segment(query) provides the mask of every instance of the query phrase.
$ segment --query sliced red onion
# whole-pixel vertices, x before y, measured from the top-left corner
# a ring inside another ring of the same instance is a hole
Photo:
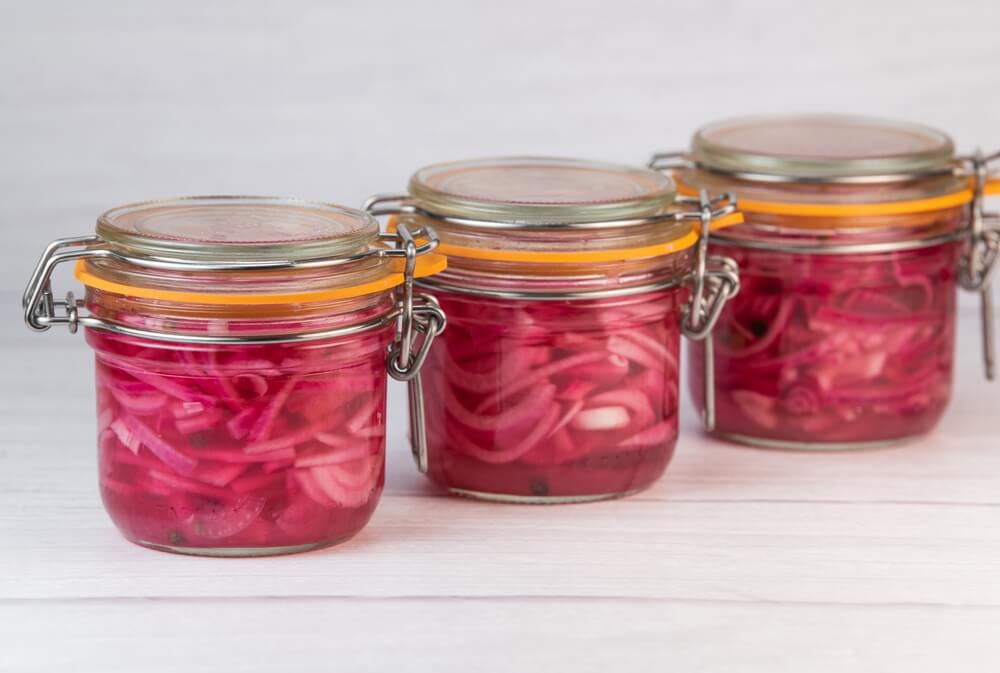
[[[937,422],[950,397],[953,362],[958,244],[951,243],[908,251],[847,256],[802,255],[720,247],[718,252],[734,257],[741,267],[741,291],[726,306],[715,331],[715,387],[717,428],[720,433],[782,442],[852,444],[899,439],[926,432]],[[696,402],[702,400],[703,347],[693,347],[692,385]]]
[[[630,423],[628,411],[624,407],[618,406],[602,406],[587,408],[578,412],[570,422],[570,427],[578,430],[593,431],[610,431],[628,427]]]
[[[342,539],[356,532],[366,521],[382,486],[384,440],[385,355],[391,328],[336,341],[285,344],[212,347],[171,345],[88,330],[87,339],[97,349],[98,419],[103,492],[109,512],[130,539],[170,547],[295,547]],[[222,321],[217,329],[238,329],[239,321]],[[339,438],[336,450],[321,441],[333,436]]]
[[[494,451],[482,449],[473,442],[460,435],[456,438],[458,447],[462,451],[486,463],[497,464],[509,462],[517,459],[535,447],[553,429],[559,418],[559,408],[551,407],[547,411],[545,416],[528,435],[512,446],[504,450]]]
[[[502,396],[510,396],[532,387],[537,384],[560,372],[572,369],[579,366],[604,359],[607,355],[597,352],[587,352],[566,357],[536,369],[529,374],[514,381],[498,392],[486,397],[475,409],[477,414],[495,406]]]
[[[681,291],[673,291],[590,302],[487,300],[443,293],[437,295],[449,317],[449,327],[435,344],[423,373],[431,477],[463,492],[494,493],[533,497],[606,495],[628,492],[651,484],[668,461],[676,436],[677,388]]]

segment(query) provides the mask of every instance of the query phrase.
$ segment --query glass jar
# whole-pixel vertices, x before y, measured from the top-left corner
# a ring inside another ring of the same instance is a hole
[[[951,397],[955,345],[956,289],[960,285],[982,292],[985,331],[993,329],[989,274],[1000,240],[996,231],[986,228],[980,196],[993,186],[986,177],[986,158],[957,158],[950,137],[934,129],[910,124],[854,117],[802,116],[735,119],[708,125],[697,132],[687,155],[658,155],[650,165],[672,170],[683,192],[723,188],[737,194],[746,222],[711,237],[710,250],[740,263],[742,293],[725,307],[711,340],[693,347],[690,385],[709,432],[746,444],[783,448],[830,449],[869,448],[898,443],[933,429]],[[992,335],[984,338],[988,375],[992,377]]]
[[[377,221],[366,213],[326,204],[262,198],[206,197],[129,205],[106,212],[97,221],[96,235],[55,241],[47,248],[27,288],[24,301],[26,322],[37,331],[64,324],[74,333],[81,324],[96,357],[99,487],[107,511],[126,539],[154,549],[199,555],[244,556],[298,552],[334,544],[352,537],[367,523],[378,501],[384,481],[386,370],[403,380],[413,374],[445,319],[434,303],[412,295],[412,278],[439,271],[444,265],[433,231],[399,229],[396,235],[379,234]],[[76,261],[75,275],[87,289],[85,299],[54,300],[50,279],[53,269],[64,261]],[[422,342],[416,354],[410,351],[414,340]]]
[[[449,328],[431,351],[425,369],[411,387],[411,415],[425,422],[410,429],[418,465],[436,484],[453,493],[490,500],[532,503],[576,502],[623,496],[647,487],[660,477],[672,455],[677,435],[679,342],[682,328],[695,337],[706,335],[723,303],[739,287],[735,271],[726,260],[706,259],[702,231],[740,221],[729,198],[678,198],[671,179],[654,171],[565,159],[511,158],[438,164],[415,172],[406,195],[370,199],[367,207],[376,214],[396,214],[401,224],[438,230],[450,266],[444,273],[419,281],[449,315]]]

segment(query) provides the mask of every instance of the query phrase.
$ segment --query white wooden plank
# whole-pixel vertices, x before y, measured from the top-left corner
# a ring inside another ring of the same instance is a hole
[[[18,673],[71,670],[75,673],[190,672],[264,673],[277,670],[304,673],[335,670],[356,673],[396,670],[412,672],[575,671],[582,673],[614,671],[709,673],[724,671],[767,671],[771,673],[842,673],[846,671],[880,671],[985,673],[994,670],[999,651],[1000,609],[897,607],[874,608],[735,604],[647,600],[392,600],[320,599],[303,600],[80,601],[16,603],[0,606],[0,617],[5,625],[0,670]]]
[[[1000,606],[1000,582],[995,569],[1000,556],[1000,524],[995,507],[776,503],[674,503],[631,500],[583,507],[532,509],[461,502],[444,498],[386,497],[369,527],[353,541],[330,551],[284,558],[238,561],[183,558],[153,553],[120,541],[99,510],[68,497],[58,506],[50,503],[5,503],[4,536],[17,544],[17,553],[5,555],[0,595],[11,598],[49,597],[326,596],[616,596],[747,601]]]

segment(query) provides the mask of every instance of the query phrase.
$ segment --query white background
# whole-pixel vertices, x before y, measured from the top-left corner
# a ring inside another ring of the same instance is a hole
[[[356,206],[371,192],[400,190],[413,169],[434,161],[512,153],[565,155],[637,162],[657,148],[683,148],[696,126],[719,117],[752,113],[811,111],[857,112],[921,121],[950,131],[962,150],[1000,147],[1000,4],[993,0],[950,2],[844,0],[833,2],[687,0],[683,2],[552,0],[489,2],[266,2],[25,1],[3,3],[0,25],[0,216],[5,235],[0,287],[19,288],[39,248],[52,237],[90,231],[97,213],[116,205],[150,198],[209,193],[273,194],[330,200]]]
[[[429,162],[498,154],[549,154],[639,162],[655,149],[682,148],[697,125],[719,117],[755,113],[813,111],[856,112],[925,122],[951,132],[961,150],[1000,148],[1000,6],[999,2],[806,1],[564,2],[139,2],[0,2],[0,375],[5,379],[0,398],[0,670],[277,670],[342,666],[349,670],[616,670],[995,670],[1000,638],[997,389],[980,384],[971,298],[965,300],[956,402],[938,434],[904,450],[833,458],[750,452],[702,440],[688,414],[677,461],[662,484],[637,500],[586,507],[531,509],[476,505],[433,496],[412,471],[396,427],[387,497],[368,530],[344,549],[281,560],[232,562],[185,559],[142,551],[120,541],[101,511],[94,481],[90,361],[79,335],[29,335],[20,323],[19,292],[37,255],[52,237],[89,233],[99,212],[126,202],[178,195],[228,193],[300,196],[357,205],[372,192],[400,190],[413,170]],[[401,426],[399,396],[391,411]]]

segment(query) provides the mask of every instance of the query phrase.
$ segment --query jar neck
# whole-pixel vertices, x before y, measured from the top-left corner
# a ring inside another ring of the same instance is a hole
[[[137,293],[153,294],[162,290],[177,292],[206,292],[234,296],[234,304],[240,295],[289,294],[338,290],[376,281],[393,272],[391,266],[385,259],[372,257],[330,268],[301,268],[278,270],[243,270],[235,271],[166,269],[142,266],[113,259],[87,260],[86,271],[97,279],[136,289]]]
[[[690,248],[679,252],[658,257],[611,262],[550,264],[500,261],[450,257],[448,269],[424,283],[432,287],[436,284],[505,292],[577,292],[639,287],[674,279],[680,285],[693,269],[694,249]]]
[[[676,176],[682,192],[707,188],[712,192],[734,192],[738,198],[754,201],[771,201],[787,203],[863,204],[925,200],[957,193],[970,188],[969,178],[957,171],[904,179],[845,181],[817,181],[799,182],[777,178],[773,180],[744,179],[731,175],[698,168],[679,169]]]
[[[400,215],[399,221],[411,228],[429,226],[437,233],[444,249],[507,251],[515,253],[554,253],[558,254],[639,249],[657,245],[665,245],[682,238],[691,231],[690,221],[682,221],[678,215],[679,207],[660,209],[629,220],[588,221],[545,224],[528,224],[509,222],[489,222],[431,215],[424,211]]]
[[[175,302],[127,296],[88,287],[85,299],[86,306],[93,316],[115,324],[163,334],[200,334],[217,335],[238,334],[247,336],[270,335],[291,335],[347,327],[388,315],[395,306],[392,290],[345,299],[312,302],[257,305],[228,304],[224,305]]]
[[[693,168],[678,171],[678,182],[686,189],[725,189],[735,193],[744,216],[744,224],[719,234],[717,238],[768,240],[844,243],[911,242],[927,239],[932,241],[967,228],[970,222],[972,194],[968,178],[957,172],[911,179],[864,182],[792,182],[739,179],[729,175]]]
[[[956,240],[962,236],[970,220],[970,211],[968,205],[939,211],[905,215],[825,218],[812,217],[808,218],[766,213],[744,213],[744,223],[712,235],[714,241],[749,242],[767,244],[814,247],[851,245],[888,245],[897,244],[908,247],[920,247],[924,244],[935,245],[946,240]]]

